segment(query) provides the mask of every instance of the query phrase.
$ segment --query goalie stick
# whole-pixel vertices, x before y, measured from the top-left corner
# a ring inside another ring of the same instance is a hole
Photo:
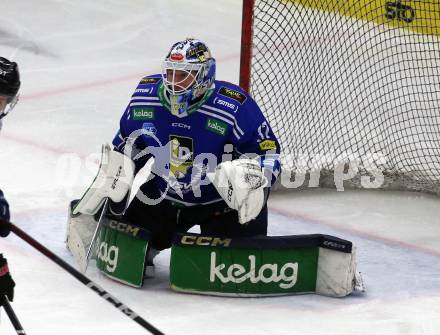
[[[157,335],[163,335],[163,333],[132,310],[127,306],[90,279],[77,270],[51,251],[15,225],[13,223],[6,221],[0,219],[0,225],[3,225],[19,237],[28,243],[43,254],[61,267],[108,302],[152,334]]]
[[[94,250],[98,234],[102,225],[102,223],[109,206],[109,198],[106,198],[103,206],[102,211],[99,217],[98,223],[96,227],[93,235],[92,240],[88,248],[85,259],[82,260],[79,265],[82,272],[83,273],[85,273],[87,269],[90,258]]]
[[[26,335],[26,333],[18,319],[14,311],[11,306],[7,297],[5,296],[0,297],[2,301],[2,305],[12,324],[18,335]]]

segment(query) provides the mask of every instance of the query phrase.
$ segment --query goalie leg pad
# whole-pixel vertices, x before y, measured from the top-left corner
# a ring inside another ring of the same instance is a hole
[[[353,245],[351,253],[343,253],[330,249],[320,248],[319,252],[317,277],[316,286],[316,293],[327,296],[342,297],[348,295],[354,291],[365,291],[364,285],[360,280],[356,281],[356,278],[360,276],[356,271],[356,247]]]
[[[187,233],[176,235],[172,248],[170,266],[170,278],[171,288],[181,292],[227,296],[266,296],[313,293],[335,297],[341,297],[349,294],[354,290],[356,259],[355,249],[351,242],[331,236],[318,234],[289,236],[241,238],[228,238]]]
[[[105,218],[101,229],[99,233],[97,244],[97,268],[108,277],[125,284],[136,287],[141,287],[143,284],[147,253],[150,237],[149,232],[139,227],[124,222],[109,218]]]
[[[87,251],[92,241],[94,232],[98,223],[93,215],[80,214],[74,215],[72,214],[72,210],[76,203],[76,201],[72,201],[69,208],[68,220],[66,234],[66,246],[73,256],[82,271],[86,262],[86,257]]]

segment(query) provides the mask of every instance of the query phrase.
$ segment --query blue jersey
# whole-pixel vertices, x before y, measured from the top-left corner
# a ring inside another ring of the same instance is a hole
[[[207,91],[203,97],[192,104],[184,114],[176,115],[171,114],[170,100],[163,85],[161,75],[153,75],[142,79],[136,89],[120,121],[120,128],[113,142],[115,149],[131,157],[139,170],[152,155],[155,159],[152,170],[155,175],[154,185],[164,198],[186,206],[212,203],[222,200],[215,188],[206,177],[206,172],[213,172],[219,163],[245,156],[259,159],[266,175],[274,181],[280,170],[279,157],[280,147],[272,129],[254,100],[238,86],[222,81],[215,81],[213,87]]]

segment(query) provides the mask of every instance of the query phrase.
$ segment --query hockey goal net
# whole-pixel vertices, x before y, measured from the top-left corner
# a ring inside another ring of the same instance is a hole
[[[243,7],[242,45],[240,85],[251,93],[266,115],[281,143],[283,169],[293,178],[293,172],[310,174],[315,170],[321,170],[321,184],[326,182],[338,164],[343,163],[346,169],[350,160],[357,160],[357,175],[350,180],[356,187],[362,175],[374,175],[374,167],[380,170],[385,177],[381,187],[415,190],[440,194],[440,2],[431,0],[410,1],[360,0],[244,0]]]

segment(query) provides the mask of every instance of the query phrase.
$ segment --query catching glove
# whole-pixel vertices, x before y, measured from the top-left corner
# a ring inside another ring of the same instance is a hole
[[[242,225],[257,217],[264,205],[265,201],[265,195],[264,188],[269,183],[262,170],[258,161],[251,159],[238,159],[236,160],[224,162],[218,165],[214,173],[208,173],[207,176],[214,185],[221,196],[231,209],[238,210],[239,221]]]

